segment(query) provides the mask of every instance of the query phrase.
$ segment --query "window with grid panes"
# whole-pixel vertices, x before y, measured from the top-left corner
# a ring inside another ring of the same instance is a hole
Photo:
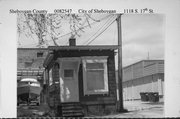
[[[108,93],[108,84],[107,67],[107,57],[90,57],[92,58],[86,57],[88,58],[83,58],[83,71],[84,89],[84,93],[85,95],[94,94],[104,94]]]

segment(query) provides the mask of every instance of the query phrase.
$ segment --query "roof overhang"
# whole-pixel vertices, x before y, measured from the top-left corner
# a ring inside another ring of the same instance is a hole
[[[94,45],[88,46],[90,45],[86,46],[83,46],[85,45],[81,46],[80,45],[78,46],[49,46],[48,49],[51,50],[114,50],[118,49],[118,46],[116,45]]]
[[[52,60],[54,56],[53,52],[56,51],[71,51],[75,50],[79,51],[88,50],[90,51],[95,50],[101,50],[99,51],[104,50],[109,50],[113,51],[119,48],[118,47],[117,45],[93,45],[83,46],[85,45],[81,46],[79,45],[77,46],[49,46],[48,48],[49,52],[47,56],[44,61],[43,66],[46,68],[48,65]]]

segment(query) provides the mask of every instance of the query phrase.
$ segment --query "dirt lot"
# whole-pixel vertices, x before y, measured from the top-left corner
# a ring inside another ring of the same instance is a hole
[[[29,106],[25,105],[21,105],[17,107],[17,117],[51,117],[52,115],[50,111],[50,110],[47,105],[42,105],[38,106],[32,105]]]
[[[102,117],[109,118],[162,118],[164,117],[163,113],[163,109],[162,108],[158,108],[154,107],[156,108],[151,108],[147,109],[134,111],[130,111],[126,113],[122,113],[113,115],[104,116]]]
[[[125,108],[129,110],[128,111],[127,113],[121,113],[105,116],[102,117],[109,118],[163,118],[164,114],[163,115],[164,103],[161,102],[157,103],[146,103],[138,101],[131,102],[125,102],[124,105]],[[33,105],[29,106],[25,105],[20,105],[19,107],[18,105],[17,111],[18,117],[53,117],[54,115],[50,110],[47,105],[43,105],[37,106]],[[98,117],[97,115],[96,117]]]

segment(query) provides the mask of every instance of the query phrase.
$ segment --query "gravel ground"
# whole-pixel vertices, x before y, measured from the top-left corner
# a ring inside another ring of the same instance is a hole
[[[46,105],[35,106],[33,105],[29,106],[25,105],[21,105],[17,107],[17,117],[51,117],[52,115],[48,106]]]
[[[164,116],[163,112],[163,108],[150,108],[148,109],[141,110],[135,111],[130,111],[126,113],[121,113],[113,115],[103,116],[103,118],[163,118]]]
[[[129,111],[126,113],[122,113],[114,114],[106,116],[94,116],[92,117],[105,118],[163,118],[164,116],[163,109],[164,111],[164,103],[161,102],[157,103],[147,103],[139,101],[134,101],[129,102],[124,102],[124,107]],[[53,117],[54,115],[50,110],[48,106],[47,105],[33,106],[21,105],[17,107],[17,111],[18,117]]]

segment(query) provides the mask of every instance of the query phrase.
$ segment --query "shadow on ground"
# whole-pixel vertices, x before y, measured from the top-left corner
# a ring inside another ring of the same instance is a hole
[[[48,106],[47,105],[43,105],[43,104],[39,106],[26,106],[28,105],[18,106],[17,109],[17,117],[53,117],[54,115],[50,110]]]
[[[143,102],[143,104],[154,105],[164,105],[164,102]]]

